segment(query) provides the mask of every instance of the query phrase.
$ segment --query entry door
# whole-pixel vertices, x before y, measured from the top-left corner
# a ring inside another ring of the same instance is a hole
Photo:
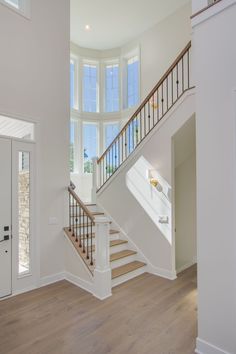
[[[0,138],[0,298],[10,295],[12,291],[12,278],[11,280],[12,272],[12,266],[11,257],[12,249],[11,226],[11,140]]]

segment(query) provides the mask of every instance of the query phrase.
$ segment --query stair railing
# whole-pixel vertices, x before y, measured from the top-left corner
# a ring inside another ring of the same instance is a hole
[[[93,247],[93,226],[95,226],[95,219],[93,215],[83,202],[80,199],[74,190],[74,186],[70,185],[68,188],[69,196],[69,232],[71,232],[73,237],[75,237],[75,241],[78,242],[79,246],[84,254],[86,254],[86,259],[90,261],[90,265],[93,266],[94,262]]]
[[[110,230],[110,220],[105,216],[94,216],[93,214],[82,201],[75,192],[76,186],[71,182],[68,188],[69,196],[69,228],[64,228],[65,232],[74,245],[79,245],[75,247],[77,249],[84,262],[93,276],[93,295],[102,300],[110,296],[111,296],[111,278],[110,255],[110,244],[109,240]]]
[[[158,124],[185,92],[191,88],[191,72],[190,68],[191,42],[187,45],[150,93],[122,129],[105,151],[97,161],[97,167],[95,163],[93,168],[96,175],[96,182],[98,191],[102,187],[120,167],[153,129]]]

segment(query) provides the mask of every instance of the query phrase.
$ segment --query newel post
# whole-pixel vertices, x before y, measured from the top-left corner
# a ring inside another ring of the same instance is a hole
[[[96,157],[92,159],[93,169],[92,180],[92,184],[91,199],[92,203],[96,204],[97,195],[98,183],[98,166],[97,162],[98,160]]]
[[[96,217],[95,220],[95,259],[94,282],[94,296],[102,300],[112,295],[111,290],[111,278],[110,257],[109,236],[110,224],[109,219],[105,217]]]

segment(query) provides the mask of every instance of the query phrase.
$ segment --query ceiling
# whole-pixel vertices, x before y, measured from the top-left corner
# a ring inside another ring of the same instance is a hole
[[[82,47],[103,50],[119,47],[134,39],[145,31],[164,19],[176,11],[185,4],[190,2],[190,0],[71,0],[71,41]],[[88,31],[85,30],[85,25],[90,25],[92,30]]]

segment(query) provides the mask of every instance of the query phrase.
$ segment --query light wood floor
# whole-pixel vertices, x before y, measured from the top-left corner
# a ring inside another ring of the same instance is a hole
[[[170,281],[147,274],[143,275],[113,289],[113,296],[102,302],[68,282],[64,281],[0,302],[0,354],[7,354],[136,354],[194,354],[196,331],[196,268],[192,267],[180,275],[176,281]]]

